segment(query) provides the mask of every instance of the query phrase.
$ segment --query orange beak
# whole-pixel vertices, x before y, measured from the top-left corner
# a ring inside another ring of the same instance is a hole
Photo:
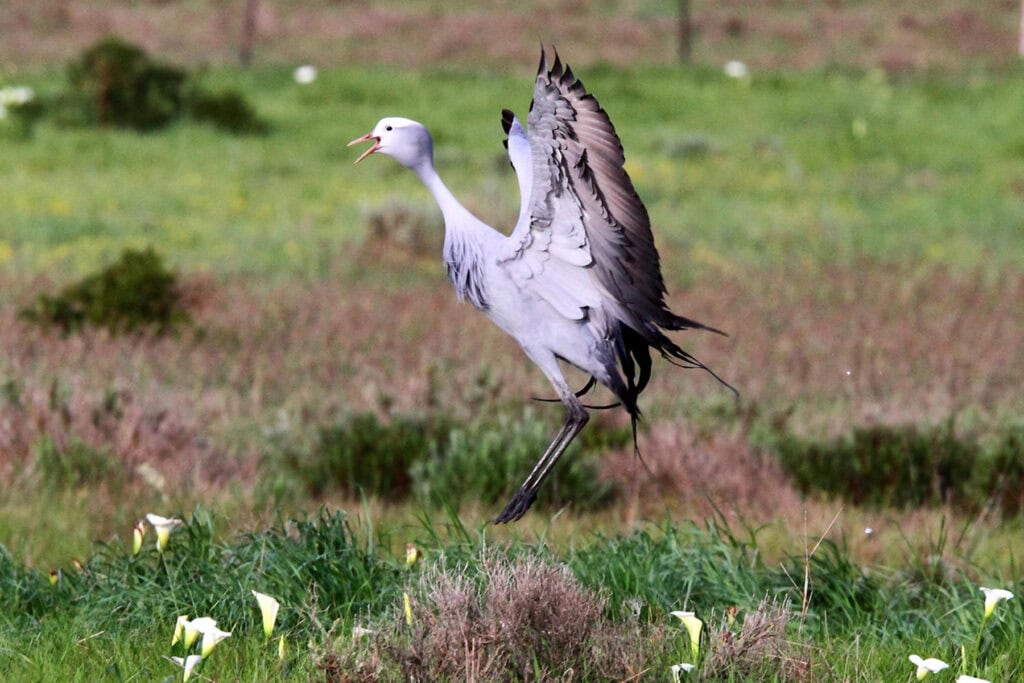
[[[369,133],[348,143],[347,147],[372,140],[374,140],[374,144],[357,158],[354,163],[357,164],[371,154],[377,151],[380,147],[380,139],[371,133]]]

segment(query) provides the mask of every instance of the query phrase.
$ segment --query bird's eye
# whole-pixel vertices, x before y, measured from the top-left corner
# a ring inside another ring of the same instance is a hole
[[[387,125],[385,128],[386,131],[392,131],[393,127],[391,125]]]

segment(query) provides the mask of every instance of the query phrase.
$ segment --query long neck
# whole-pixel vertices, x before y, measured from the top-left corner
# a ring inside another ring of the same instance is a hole
[[[428,158],[412,169],[418,176],[434,197],[443,215],[447,233],[455,232],[464,232],[477,226],[481,222],[459,202],[443,182],[433,166],[432,159]]]
[[[483,273],[483,259],[488,247],[499,234],[481,221],[457,201],[435,170],[431,159],[427,158],[420,164],[412,168],[434,197],[443,215],[445,226],[445,235],[443,255],[450,278],[460,299],[468,298],[479,309],[486,310],[488,306]]]

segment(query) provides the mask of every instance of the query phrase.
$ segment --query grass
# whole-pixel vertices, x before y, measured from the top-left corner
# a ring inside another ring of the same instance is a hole
[[[583,74],[619,127],[636,185],[651,210],[661,245],[671,254],[686,254],[691,268],[777,268],[797,257],[807,263],[854,262],[858,259],[995,267],[1021,262],[1019,181],[1024,175],[1023,144],[1009,111],[1022,92],[1014,73],[982,75],[961,85],[938,76],[893,80],[878,71],[756,76],[748,87],[711,70],[638,67],[625,71],[594,67]],[[495,225],[511,225],[517,203],[508,165],[502,163],[496,111],[503,105],[525,111],[530,79],[468,70],[406,72],[376,68],[329,69],[308,89],[294,84],[287,69],[269,68],[247,72],[221,70],[209,73],[211,86],[237,86],[276,129],[268,138],[235,138],[204,126],[180,125],[158,134],[59,129],[43,123],[30,143],[11,145],[0,166],[5,181],[0,198],[10,213],[2,248],[7,268],[24,274],[46,272],[83,273],[126,246],[160,245],[175,267],[198,271],[320,277],[336,272],[350,243],[363,235],[365,212],[407,196],[429,207],[430,198],[409,174],[379,158],[353,168],[344,143],[369,129],[383,113],[400,113],[425,121],[434,132],[439,166],[458,196]],[[45,94],[60,88],[59,76],[41,73],[25,80]],[[680,142],[697,133],[707,139],[710,151],[693,157]],[[856,120],[867,126],[862,136],[852,131]],[[674,272],[681,262],[667,259]]]
[[[368,680],[398,680],[427,662],[452,681],[474,666],[480,680],[557,676],[571,667],[586,679],[601,677],[592,647],[618,653],[608,666],[661,671],[689,650],[668,612],[674,609],[695,610],[708,626],[703,674],[713,680],[760,673],[781,680],[878,680],[907,670],[906,654],[920,651],[960,667],[960,645],[965,647],[963,669],[1001,681],[1019,674],[1024,662],[1019,636],[1024,618],[1018,599],[999,605],[995,616],[984,625],[978,579],[1006,586],[1006,579],[972,566],[932,573],[880,570],[856,565],[843,545],[812,536],[813,550],[786,555],[778,564],[765,561],[756,532],[739,536],[719,521],[700,526],[667,520],[619,537],[592,536],[562,550],[520,541],[494,544],[485,527],[472,532],[455,519],[446,524],[425,517],[418,528],[391,529],[337,512],[224,538],[207,512],[195,512],[161,556],[148,541],[137,558],[120,542],[101,546],[79,571],[68,567],[53,586],[43,574],[0,555],[0,583],[5,607],[0,638],[0,669],[8,680],[73,670],[80,681],[101,673],[122,679],[173,671],[163,659],[178,614],[211,615],[234,634],[211,655],[204,676],[264,679],[280,674],[273,646],[264,641],[250,588],[275,595],[283,605],[276,627],[296,651],[284,666],[289,679],[311,674],[314,667],[358,674]],[[395,533],[414,540],[425,558],[410,570],[389,550]],[[555,635],[549,617],[560,611],[579,626]],[[401,607],[403,592],[412,595],[411,629]],[[353,625],[376,632],[366,640],[350,635]],[[468,618],[470,631],[443,633]],[[502,625],[498,641],[490,636],[495,618]],[[530,591],[546,600],[543,615]],[[297,651],[308,640],[308,656]]]
[[[494,225],[511,225],[517,203],[495,116],[502,105],[526,111],[533,56],[513,69],[464,64],[403,69],[381,63],[323,67],[313,86],[294,84],[290,66],[262,64],[245,71],[214,65],[203,76],[211,89],[237,88],[272,126],[267,137],[239,138],[193,123],[146,135],[38,125],[31,140],[5,139],[0,165],[0,473],[10,485],[0,492],[0,674],[4,680],[144,680],[172,678],[170,636],[176,616],[211,614],[232,633],[199,672],[215,680],[399,680],[428,668],[455,680],[666,679],[668,666],[693,657],[671,610],[694,610],[705,622],[700,675],[707,680],[911,680],[910,653],[942,657],[954,671],[1011,681],[1024,671],[1019,597],[982,626],[979,584],[1020,590],[1018,498],[1009,484],[1020,468],[1022,296],[1024,143],[1012,114],[1022,95],[1018,66],[936,73],[821,66],[804,72],[765,71],[755,58],[751,82],[730,81],[715,67],[678,68],[614,55],[603,65],[558,43],[618,125],[634,181],[652,213],[673,308],[731,332],[730,338],[690,335],[680,341],[743,392],[736,405],[706,376],[658,367],[644,398],[639,461],[622,414],[600,413],[562,467],[566,483],[515,528],[487,526],[559,419],[557,408],[522,409],[527,397],[550,393],[513,343],[452,298],[435,253],[440,224],[429,198],[411,175],[380,157],[353,168],[346,144],[387,113],[418,117],[434,131],[438,165],[457,196]],[[192,322],[164,336],[86,328],[62,337],[18,319],[19,308],[111,263],[125,249],[152,246],[179,275]],[[148,511],[187,518],[163,557],[148,543],[138,558],[127,550],[132,527]],[[260,631],[252,588],[277,596],[291,655],[282,665]],[[755,30],[762,19],[725,4],[705,14],[708,44],[740,46],[715,30]],[[2,68],[47,96],[63,87],[58,67]],[[890,459],[913,454],[914,505],[907,505]],[[922,34],[959,21],[964,37],[984,28],[944,5]],[[410,570],[400,559],[411,541],[426,558]],[[639,3],[633,14],[667,24],[656,8]],[[945,472],[939,489],[929,477],[940,459]],[[414,626],[406,623],[402,594],[409,593]],[[377,633],[354,639],[354,625]]]

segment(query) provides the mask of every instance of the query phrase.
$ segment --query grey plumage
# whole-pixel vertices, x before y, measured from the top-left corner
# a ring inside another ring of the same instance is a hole
[[[719,330],[671,312],[665,303],[666,293],[649,217],[625,170],[622,145],[605,111],[555,53],[552,65],[543,50],[526,132],[511,111],[502,111],[502,126],[508,136],[505,142],[521,191],[520,217],[508,237],[483,224],[456,201],[433,169],[431,136],[421,124],[401,118],[383,118],[371,133],[355,141],[377,141],[357,162],[375,150],[391,155],[418,174],[437,201],[446,223],[444,258],[458,296],[467,298],[517,341],[548,378],[566,409],[566,421],[496,523],[518,520],[526,512],[558,458],[587,422],[587,409],[564,381],[558,362],[566,361],[592,376],[581,394],[598,381],[612,392],[631,417],[635,439],[640,410],[637,399],[651,378],[651,348],[676,365],[703,368],[733,390],[707,367],[668,338],[664,332],[689,329]]]

